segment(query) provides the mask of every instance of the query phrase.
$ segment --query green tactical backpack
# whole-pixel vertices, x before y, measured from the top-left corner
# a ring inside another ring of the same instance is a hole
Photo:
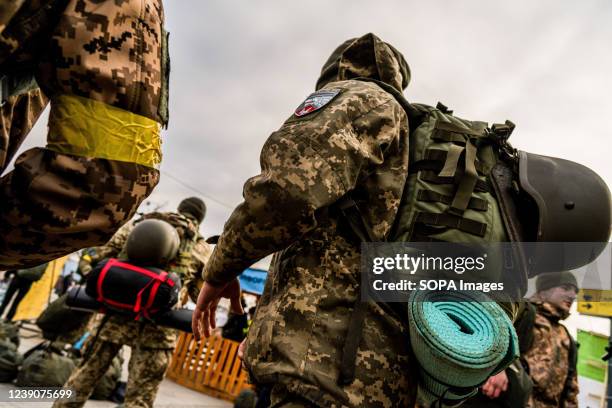
[[[409,137],[410,164],[408,178],[404,189],[406,193],[401,202],[395,229],[391,235],[391,241],[414,242],[428,242],[435,241],[469,243],[503,242],[508,240],[499,207],[487,177],[499,159],[495,146],[496,140],[486,123],[470,121],[458,118],[440,104],[435,109],[429,106],[412,104],[423,116],[421,123]]]
[[[373,82],[392,95],[408,114],[410,129],[409,142],[409,172],[400,206],[393,229],[386,240],[392,242],[447,242],[470,243],[504,242],[509,240],[491,179],[491,172],[496,165],[503,162],[510,166],[514,165],[515,150],[506,142],[515,127],[511,121],[490,126],[485,122],[465,120],[454,116],[451,110],[439,102],[436,108],[426,105],[409,103],[399,91],[384,82],[367,78],[356,78],[364,81]]]
[[[510,183],[516,162],[516,151],[506,142],[515,127],[511,121],[490,126],[484,122],[467,120],[455,117],[449,109],[440,103],[435,108],[427,105],[409,103],[399,91],[386,83],[368,78],[356,78],[368,82],[373,82],[393,96],[406,112],[409,122],[409,170],[396,218],[386,242],[446,242],[468,244],[480,244],[516,241],[516,234],[509,227],[508,208],[511,204],[505,195],[502,200],[502,191],[507,193],[509,185],[502,185],[498,174]],[[354,378],[355,358],[360,337],[359,328],[363,324],[365,303],[358,302],[352,316],[346,343],[344,347],[341,368],[340,383],[350,384]],[[360,213],[358,203],[349,193],[336,204],[354,234],[363,242],[373,242],[371,230]],[[486,273],[497,273],[498,276],[486,276],[489,281],[505,281],[507,277],[502,275],[503,268],[488,267]],[[508,277],[518,291],[526,288],[527,275]],[[515,313],[514,306],[505,295],[498,301],[510,316]],[[388,308],[395,311],[400,319],[405,320],[405,306],[391,303]],[[504,213],[500,207],[500,202],[505,203]]]
[[[515,126],[511,121],[490,126],[485,122],[465,120],[454,116],[448,108],[440,103],[435,108],[427,105],[409,103],[400,92],[388,84],[366,78],[358,79],[373,82],[392,95],[405,110],[409,119],[410,128],[409,143],[409,171],[395,222],[386,240],[390,242],[444,242],[468,244],[481,244],[516,241],[516,235],[509,226],[508,206],[512,205],[508,199],[509,186],[499,183],[512,183],[512,174],[517,164],[516,151],[507,142]],[[368,229],[358,211],[358,204],[349,196],[340,200],[340,208],[354,231],[362,241],[371,241]],[[526,275],[509,277],[517,289],[526,289]],[[501,276],[486,276],[489,281],[502,281],[501,268],[488,268],[487,272],[499,272]]]
[[[76,366],[75,362],[69,357],[65,355],[60,351],[51,346],[47,346],[40,349],[35,350],[25,358],[17,376],[16,385],[22,387],[59,387],[63,386]]]
[[[13,381],[17,375],[19,367],[24,359],[18,351],[16,345],[8,339],[0,339],[0,383],[5,383]]]

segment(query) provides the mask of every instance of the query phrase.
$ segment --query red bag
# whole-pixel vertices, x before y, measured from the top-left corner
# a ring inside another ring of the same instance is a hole
[[[180,279],[177,274],[167,272],[157,268],[136,266],[114,258],[110,258],[97,264],[88,277],[85,290],[87,294],[110,309],[127,314],[133,314],[137,318],[144,317],[148,318],[157,313],[169,311],[178,301],[179,292],[181,287]]]

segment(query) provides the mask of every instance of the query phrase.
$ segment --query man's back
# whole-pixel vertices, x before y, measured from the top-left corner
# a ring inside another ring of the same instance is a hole
[[[416,377],[411,375],[409,344],[406,329],[397,317],[374,303],[367,307],[361,342],[356,354],[355,380],[349,385],[339,385],[340,363],[352,312],[359,299],[359,277],[360,245],[332,205],[349,191],[362,206],[363,216],[379,240],[388,233],[396,216],[408,171],[408,117],[394,97],[374,83],[349,79],[343,74],[332,77],[305,101],[277,132],[271,135],[261,153],[262,174],[251,179],[244,188],[245,201],[228,222],[207,268],[208,282],[224,281],[229,274],[238,274],[255,260],[271,252],[280,251],[274,258],[264,294],[259,303],[256,317],[250,329],[245,362],[258,383],[279,382],[290,393],[300,395],[319,405],[340,404],[365,407],[391,403],[410,406],[415,397]],[[367,66],[374,49],[396,69],[382,78],[402,88],[401,64],[388,46],[374,36],[365,36],[356,42],[364,54],[352,69],[355,77],[366,70],[374,72],[376,67]],[[281,390],[272,389],[273,402]]]

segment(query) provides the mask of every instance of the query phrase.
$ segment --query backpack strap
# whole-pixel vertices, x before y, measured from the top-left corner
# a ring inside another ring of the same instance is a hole
[[[342,353],[342,357],[338,382],[341,385],[349,385],[354,381],[355,377],[356,360],[358,347],[362,337],[365,315],[367,309],[368,303],[358,300],[351,315],[344,345]],[[376,240],[370,227],[363,217],[357,204],[349,192],[334,205],[340,212],[349,225],[352,231],[361,242],[372,242]],[[380,88],[389,93],[394,97],[407,114],[410,133],[418,127],[424,118],[424,113],[413,106],[405,99],[401,92],[390,85],[380,81],[369,78],[360,77],[355,79],[358,80],[376,83]]]
[[[351,315],[347,332],[347,335],[342,353],[342,358],[340,368],[340,376],[338,381],[340,385],[349,385],[355,380],[355,374],[357,354],[358,347],[362,337],[366,311],[368,303],[358,300]]]
[[[423,190],[418,190],[417,196],[417,200],[427,202],[438,202],[446,204],[451,204],[453,197],[447,196],[436,192],[432,190]],[[477,211],[487,211],[488,207],[488,203],[486,200],[475,197],[471,197],[468,203],[468,208]]]
[[[365,315],[367,307],[367,303],[360,300],[357,300],[350,318],[345,342],[342,353],[342,358],[340,368],[340,375],[338,381],[339,385],[349,385],[354,381],[355,377],[356,360],[359,343],[362,337]],[[352,231],[358,238],[362,242],[370,242],[374,241],[374,236],[372,231],[368,224],[363,218],[356,201],[348,194],[338,201],[336,205],[341,214],[348,223]]]
[[[373,232],[367,222],[363,218],[362,214],[356,202],[349,193],[337,201],[335,205],[341,214],[348,223],[352,232],[356,235],[360,242],[374,242],[375,240]]]
[[[567,395],[569,392],[572,382],[577,370],[577,359],[578,345],[571,335],[566,327],[562,325],[566,332],[570,341],[568,353],[568,370],[566,378],[564,383],[564,387],[559,401],[563,401],[567,399]]]
[[[483,223],[469,219],[463,218],[459,215],[448,213],[433,213],[417,212],[415,219],[415,224],[421,224],[453,228],[477,236],[484,237],[487,229],[487,225]]]
[[[534,339],[533,331],[536,315],[536,308],[530,301],[526,300],[524,303],[523,311],[519,315],[515,323],[515,328],[518,337],[520,354],[524,355],[532,348]]]
[[[413,173],[420,170],[426,170],[435,171],[439,174],[448,160],[448,151],[430,148],[425,151],[424,159],[410,164],[409,173]],[[476,169],[479,175],[485,175],[486,171],[482,163],[477,159],[475,162]],[[462,147],[457,145],[456,147],[460,148]],[[452,173],[451,176],[455,174],[456,173]]]
[[[453,200],[449,208],[449,213],[455,215],[462,216],[468,206],[469,201],[476,186],[478,180],[478,176],[475,165],[477,147],[469,140],[467,140],[465,148],[465,171]],[[453,145],[449,154],[455,150]],[[442,172],[438,175],[442,176]]]

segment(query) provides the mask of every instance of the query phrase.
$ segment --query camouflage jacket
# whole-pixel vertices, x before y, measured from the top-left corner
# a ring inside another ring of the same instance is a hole
[[[180,274],[183,289],[181,298],[185,299],[187,293],[195,303],[203,281],[202,272],[211,252],[211,248],[205,241],[198,231],[198,225],[190,218],[181,214],[169,212],[165,213],[154,212],[146,214],[140,219],[162,219],[173,225],[179,234],[181,241],[178,254],[165,269]],[[153,348],[173,348],[176,340],[176,330],[157,326],[148,323],[138,322],[119,316],[112,316],[104,325],[99,336],[103,340],[127,344],[134,344],[138,343],[143,346]],[[105,246],[96,248],[92,253],[90,262],[94,264],[103,259],[111,257],[124,257],[124,245],[131,230],[136,223],[128,223],[119,230]]]
[[[164,17],[161,0],[96,1],[92,0],[7,0],[0,3],[0,81],[9,94],[1,94],[0,115],[0,174],[6,168],[47,104],[51,104],[47,146],[30,149],[16,159],[13,171],[0,178],[0,268],[35,265],[85,247],[104,244],[123,223],[132,217],[142,200],[149,195],[160,176],[154,164],[159,161],[159,126],[166,121],[166,72]],[[115,123],[147,123],[147,138],[125,126],[109,131]],[[155,158],[145,164],[139,159],[130,158],[130,153],[150,150]],[[125,152],[110,148],[111,133],[117,145],[122,139]],[[80,120],[70,119],[74,109],[78,109]]]
[[[230,281],[258,259],[277,251],[247,339],[246,364],[257,383],[282,382],[290,392],[299,394],[319,406],[383,407],[412,406],[416,392],[416,363],[410,354],[407,331],[398,319],[373,303],[367,309],[363,334],[357,354],[355,382],[345,387],[338,384],[340,366],[349,320],[359,296],[360,245],[340,226],[333,204],[350,190],[368,202],[362,210],[378,239],[388,233],[396,216],[408,170],[408,118],[394,98],[375,84],[351,79],[360,76],[370,76],[402,89],[407,81],[405,60],[374,35],[366,35],[352,43],[349,50],[332,63],[336,68],[335,75],[324,68],[325,81],[320,81],[322,93],[313,94],[309,99],[334,95],[326,105],[302,116],[294,114],[266,142],[261,153],[261,174],[248,180],[244,187],[244,202],[237,207],[229,219],[206,268],[206,280],[214,284]],[[371,65],[376,60],[381,66]]]
[[[529,367],[529,372],[534,384],[532,395],[528,407],[533,408],[547,408],[558,407],[573,408],[578,407],[577,395],[579,391],[576,370],[569,384],[569,388],[565,391],[569,367],[570,335],[565,327],[559,323],[563,316],[553,305],[548,303],[536,302],[537,312],[533,330],[534,336],[532,345],[529,351],[523,356]],[[564,391],[566,396],[562,402],[561,398]]]

